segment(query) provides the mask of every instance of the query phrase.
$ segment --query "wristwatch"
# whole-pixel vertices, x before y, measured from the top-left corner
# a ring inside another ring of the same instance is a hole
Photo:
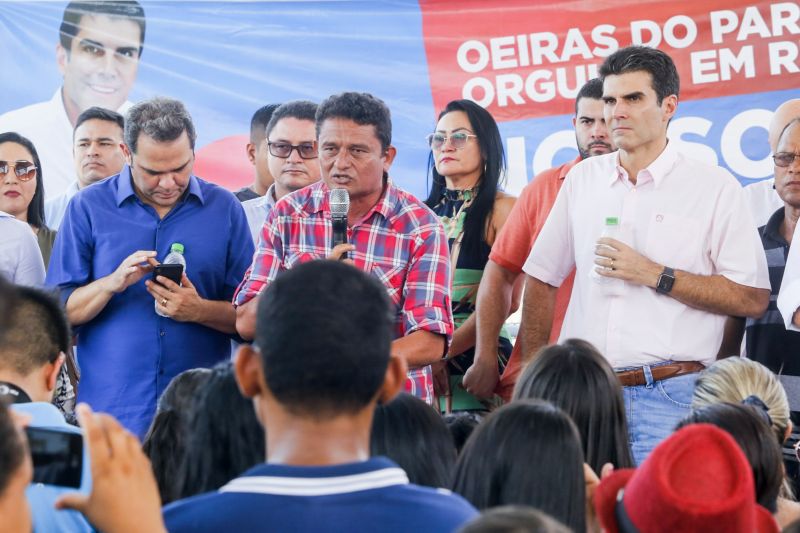
[[[659,276],[657,284],[655,288],[657,293],[662,294],[668,294],[672,289],[673,285],[675,281],[675,274],[673,269],[669,267],[665,267],[663,271]]]

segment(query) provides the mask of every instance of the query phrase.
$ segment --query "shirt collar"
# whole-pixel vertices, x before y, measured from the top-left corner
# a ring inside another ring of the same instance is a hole
[[[123,202],[132,196],[135,196],[135,191],[132,184],[132,178],[130,168],[126,163],[118,176],[116,197],[117,207],[121,206]],[[197,178],[192,174],[189,179],[188,195],[194,195],[203,206],[204,203],[204,197]]]
[[[563,165],[562,165],[558,178],[560,180],[564,180],[571,169],[582,160],[582,157],[579,155],[572,161]]]
[[[769,219],[764,228],[764,234],[774,241],[779,242],[787,246],[789,245],[783,236],[780,231],[780,227],[784,220],[785,216],[785,211],[784,207],[781,207],[772,214]]]
[[[407,485],[409,481],[406,473],[390,460],[382,457],[376,457],[363,462],[328,466],[294,466],[267,464],[258,465],[222,487],[219,492],[257,493],[292,496],[324,496],[376,489],[399,485]]]
[[[661,154],[644,169],[639,173],[650,177],[654,183],[657,189],[677,162],[678,158],[678,153],[673,143],[668,140],[667,144]],[[622,180],[626,173],[620,162],[620,155],[618,150],[615,156],[616,170],[609,182],[610,185],[618,180]],[[637,177],[637,183],[639,183],[638,176]]]

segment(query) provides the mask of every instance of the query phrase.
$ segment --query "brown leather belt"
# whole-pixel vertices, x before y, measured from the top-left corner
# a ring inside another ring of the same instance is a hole
[[[699,372],[703,370],[705,366],[698,362],[691,361],[687,362],[677,362],[656,366],[651,366],[650,368],[654,381],[664,380],[688,374]],[[643,367],[630,370],[615,372],[622,386],[641,386],[647,384]]]

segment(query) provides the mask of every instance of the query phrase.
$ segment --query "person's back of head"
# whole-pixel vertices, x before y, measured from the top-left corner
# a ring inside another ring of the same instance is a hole
[[[356,414],[371,406],[384,381],[390,357],[390,347],[393,336],[393,320],[385,288],[376,280],[346,264],[330,261],[312,261],[284,272],[262,294],[258,305],[255,344],[260,352],[264,379],[270,393],[283,409],[297,416],[315,419]]]
[[[584,340],[569,339],[561,343],[543,348],[525,368],[517,381],[513,395],[513,399],[542,399],[550,402],[566,412],[574,422],[580,434],[586,462],[599,475],[604,463],[611,463],[618,468],[633,467],[622,389],[612,367],[596,348]]]
[[[696,382],[691,405],[694,409],[721,402],[738,403],[751,396],[757,396],[766,404],[771,421],[774,434],[779,443],[784,442],[788,436],[788,430],[790,430],[789,405],[785,390],[776,376],[765,366],[755,361],[739,357],[729,357],[716,362],[702,372]]]
[[[583,465],[584,461],[578,431],[565,413],[547,402],[536,400],[517,400],[491,414],[475,431],[464,448],[456,466],[453,489],[480,510],[503,505],[515,504],[528,505],[544,511],[576,531],[585,531],[585,483]]]
[[[707,406],[693,411],[678,425],[676,430],[691,424],[704,423],[715,425],[730,434],[741,448],[752,468],[755,487],[756,501],[772,513],[777,512],[777,500],[783,479],[783,470],[781,450],[772,433],[765,411],[758,412],[759,407],[728,403],[721,403]]]
[[[202,388],[211,377],[211,370],[199,368],[184,371],[173,379],[161,395],[153,421],[144,438],[142,448],[150,460],[159,489],[162,503],[166,504],[178,498],[180,494],[179,479],[179,469],[186,450],[188,416]]]
[[[63,312],[55,298],[40,290],[27,287],[18,286],[11,289],[13,296],[13,305],[9,306],[4,320],[6,325],[0,350],[0,381],[10,382],[24,390],[33,401],[51,402],[58,372],[64,360],[64,354],[69,348],[71,337],[69,325]]]
[[[217,489],[249,468],[264,461],[265,455],[264,430],[257,418],[252,402],[243,396],[237,386],[231,363],[222,363],[216,367],[195,396],[195,404],[191,406],[186,428],[186,443],[185,452],[179,475],[180,492],[175,496],[183,498]]]
[[[569,533],[571,530],[550,516],[534,508],[520,505],[510,505],[490,509],[484,512],[460,529],[458,533]]]
[[[402,393],[390,402],[376,406],[371,433],[371,455],[376,456],[385,456],[397,463],[407,474],[412,483],[433,487],[449,487],[456,458],[455,450],[450,433],[440,415],[425,402],[407,393]]]
[[[456,451],[457,456],[460,454],[465,444],[475,429],[480,423],[482,419],[482,415],[477,413],[469,412],[456,412],[444,415],[443,419],[451,434]]]

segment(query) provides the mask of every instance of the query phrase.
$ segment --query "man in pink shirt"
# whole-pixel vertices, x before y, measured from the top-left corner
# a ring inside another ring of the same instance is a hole
[[[559,340],[576,337],[591,341],[609,359],[624,387],[632,452],[640,463],[688,411],[696,373],[714,360],[720,346],[726,315],[759,317],[767,307],[770,287],[764,252],[738,182],[724,169],[688,159],[667,138],[667,127],[678,106],[679,78],[672,59],[664,52],[646,47],[628,47],[609,56],[601,68],[605,119],[619,152],[586,159],[571,169],[523,269],[527,274],[520,336],[523,358],[528,360],[549,340],[556,289],[575,267],[575,283]],[[617,238],[601,236],[612,228]]]
[[[574,160],[541,172],[525,187],[494,244],[481,280],[477,300],[477,332],[475,360],[464,377],[464,385],[469,392],[481,397],[490,397],[494,392],[508,402],[521,368],[520,345],[516,343],[501,378],[497,361],[497,340],[504,322],[510,313],[516,310],[518,303],[517,287],[521,288],[523,265],[546,219],[569,170],[582,159],[609,153],[616,149],[610,139],[603,114],[602,83],[601,79],[592,79],[581,88],[576,98],[573,122],[579,156]],[[570,275],[562,285],[556,295],[554,322],[551,333],[551,341],[557,340],[570,297],[574,275]]]

